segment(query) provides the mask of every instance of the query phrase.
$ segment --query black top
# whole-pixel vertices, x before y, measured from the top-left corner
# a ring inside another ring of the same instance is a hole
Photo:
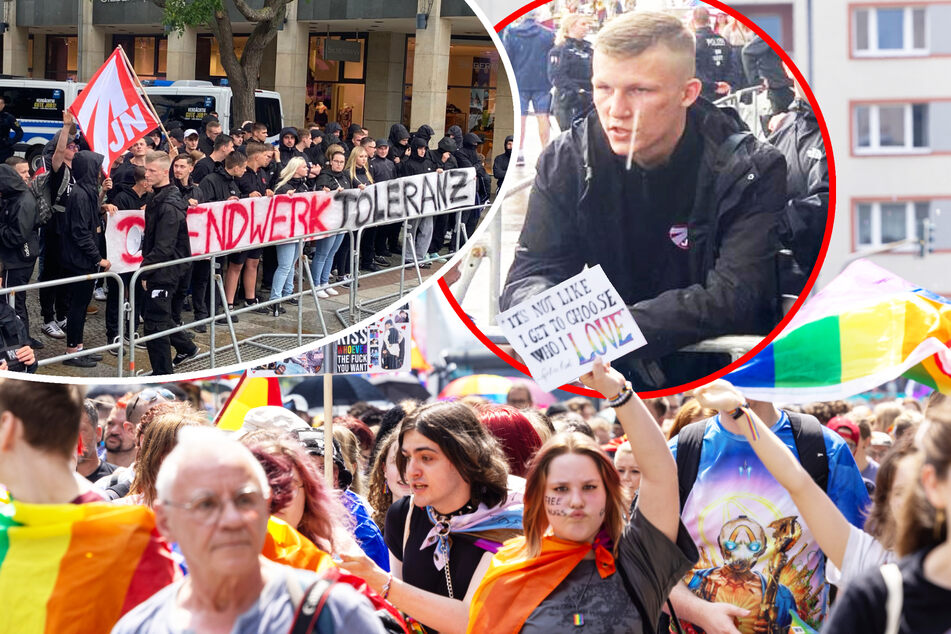
[[[199,184],[209,174],[215,171],[218,166],[222,166],[223,170],[223,163],[216,161],[209,156],[205,156],[195,164],[191,177],[192,182]]]
[[[437,544],[420,550],[423,541],[433,526],[424,508],[413,508],[405,554],[403,550],[403,540],[407,514],[411,503],[411,497],[404,497],[393,503],[387,512],[384,531],[384,539],[390,552],[403,563],[401,579],[410,585],[435,594],[448,597],[447,582],[444,570],[436,570],[433,559]],[[464,534],[453,534],[449,557],[449,566],[454,598],[461,600],[468,591],[470,581],[486,551],[475,545],[476,537]]]
[[[903,580],[903,607],[898,629],[901,634],[940,634],[951,631],[951,589],[939,587],[924,578],[923,561],[930,548],[910,555],[899,562]],[[888,592],[880,569],[874,568],[848,586],[835,603],[832,613],[823,628],[823,633],[838,634],[849,634],[859,632],[884,632],[886,627],[886,605]]]
[[[95,471],[84,477],[91,482],[94,483],[99,479],[103,477],[111,474],[116,470],[117,466],[100,459],[99,465]]]

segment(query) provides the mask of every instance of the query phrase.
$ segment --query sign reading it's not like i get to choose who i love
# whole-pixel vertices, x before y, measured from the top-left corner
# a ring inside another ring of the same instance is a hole
[[[552,390],[590,371],[597,357],[611,361],[645,345],[646,341],[625,304],[599,265],[585,270],[560,284],[498,315],[497,322],[510,343],[526,363],[534,380],[545,390]]]

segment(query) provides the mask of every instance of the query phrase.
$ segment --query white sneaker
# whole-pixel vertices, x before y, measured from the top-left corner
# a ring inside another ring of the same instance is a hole
[[[95,300],[100,301],[106,301],[107,297],[106,289],[103,287],[98,287],[94,289],[93,296]]]
[[[327,287],[327,288],[322,290],[329,296],[337,296],[341,293],[334,288],[332,287]]]
[[[42,328],[43,333],[55,339],[65,339],[66,335],[59,323],[56,321],[52,321],[44,324]]]
[[[65,318],[61,320],[56,320],[57,325],[58,324],[59,328],[63,330],[65,333],[65,329],[67,325],[67,319]]]
[[[316,291],[316,296],[321,299],[326,299],[330,297],[329,293],[325,290],[321,289],[321,290]]]

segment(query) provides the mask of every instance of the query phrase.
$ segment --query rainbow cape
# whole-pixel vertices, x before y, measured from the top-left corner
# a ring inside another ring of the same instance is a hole
[[[0,505],[0,592],[4,605],[0,613],[0,633],[108,633],[121,616],[173,580],[176,571],[169,550],[156,531],[153,513],[146,507],[113,505],[103,503],[42,505],[14,502]]]
[[[901,375],[942,392],[951,392],[951,356],[948,345],[951,340],[951,301],[919,287],[866,260],[857,260],[803,306],[780,335],[749,362],[725,377],[752,399],[782,403],[800,403],[841,399],[875,388]]]
[[[330,568],[337,567],[330,555],[320,549],[312,542],[288,524],[275,516],[271,516],[268,521],[267,532],[262,554],[270,560],[297,568],[311,570],[320,573]]]

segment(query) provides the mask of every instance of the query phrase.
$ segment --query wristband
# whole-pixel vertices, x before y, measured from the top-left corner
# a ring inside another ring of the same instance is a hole
[[[388,573],[387,580],[383,586],[380,595],[383,600],[387,600],[390,591],[393,578],[392,573]]]
[[[628,380],[625,384],[623,389],[614,398],[608,399],[608,405],[613,408],[616,408],[625,404],[633,397],[634,392],[631,384]]]
[[[750,407],[748,402],[741,405],[735,409],[729,412],[729,414],[734,420],[738,420],[744,414],[743,409]]]

